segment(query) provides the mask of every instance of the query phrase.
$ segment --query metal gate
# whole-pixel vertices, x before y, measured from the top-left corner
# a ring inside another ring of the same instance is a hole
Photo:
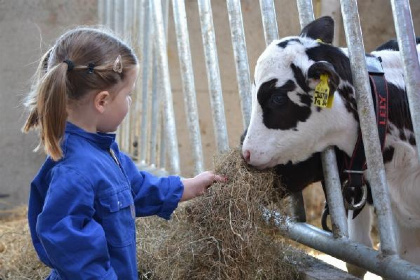
[[[167,24],[174,24],[176,35],[184,98],[184,104],[195,174],[204,170],[203,152],[199,121],[186,13],[184,0],[172,0],[174,23],[168,23],[169,0],[98,0],[98,15],[101,24],[114,30],[118,35],[130,40],[140,57],[141,65],[139,83],[131,112],[122,125],[118,135],[121,149],[131,154],[141,168],[160,174],[181,174],[177,135],[167,55]],[[373,272],[381,276],[393,279],[420,279],[420,267],[401,259],[396,253],[396,240],[393,232],[394,226],[384,168],[364,55],[364,48],[356,0],[340,0],[341,11],[352,70],[357,95],[357,104],[363,138],[368,143],[365,147],[370,180],[380,235],[381,250],[377,251],[349,239],[345,212],[334,150],[329,148],[321,154],[333,229],[332,234],[307,224],[304,211],[302,193],[292,196],[293,206],[291,217],[281,217],[276,213],[264,213],[270,217],[275,218],[278,226],[284,235],[296,241]],[[229,150],[226,122],[211,5],[211,0],[197,0],[198,5],[208,84],[217,152]],[[396,32],[404,66],[404,72],[416,143],[420,143],[420,70],[415,44],[415,39],[409,0],[391,0]],[[251,103],[250,75],[240,0],[226,0],[242,114],[243,128],[247,127],[250,119]],[[279,37],[278,32],[274,0],[259,0],[265,41],[267,45]],[[301,28],[314,19],[312,0],[296,0]],[[418,150],[420,156],[420,145],[416,145]]]

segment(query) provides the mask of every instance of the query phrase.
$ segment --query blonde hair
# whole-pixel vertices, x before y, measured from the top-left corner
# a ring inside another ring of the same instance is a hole
[[[128,70],[139,63],[132,49],[120,40],[108,32],[92,28],[77,28],[67,32],[57,39],[54,46],[43,55],[39,64],[32,89],[27,98],[25,104],[29,111],[29,115],[22,129],[24,133],[38,127],[40,131],[40,142],[36,150],[43,146],[46,153],[56,162],[63,157],[61,143],[65,130],[67,115],[66,109],[69,101],[78,101],[89,92],[93,90],[107,90],[125,79]]]

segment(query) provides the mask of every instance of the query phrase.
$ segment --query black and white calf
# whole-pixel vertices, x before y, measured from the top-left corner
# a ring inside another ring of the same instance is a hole
[[[286,187],[293,191],[300,190],[308,184],[323,179],[319,153],[329,146],[333,146],[344,152],[344,157],[351,157],[358,137],[359,122],[348,54],[346,50],[332,46],[334,24],[332,18],[324,17],[313,22],[304,28],[300,36],[287,37],[271,43],[259,58],[255,70],[255,79],[252,100],[252,111],[250,123],[242,147],[243,156],[249,164],[261,169],[275,166],[284,175]],[[392,207],[396,222],[399,255],[404,259],[420,265],[420,167],[407,100],[403,75],[403,66],[395,44],[390,43],[389,48],[385,45],[369,55],[381,58],[389,96],[388,120],[384,148],[384,160]],[[373,246],[370,236],[372,210],[365,206],[361,213],[354,219],[349,219],[349,234],[351,239],[369,246]],[[325,78],[327,74],[328,87],[334,98],[331,108],[314,106],[314,90]]]

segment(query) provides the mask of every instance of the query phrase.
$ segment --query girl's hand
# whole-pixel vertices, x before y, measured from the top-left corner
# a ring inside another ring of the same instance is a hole
[[[193,178],[183,179],[182,181],[184,185],[184,191],[182,196],[181,201],[189,200],[198,196],[203,195],[206,191],[213,183],[218,182],[227,182],[227,178],[216,174],[211,171],[206,171],[201,173]]]

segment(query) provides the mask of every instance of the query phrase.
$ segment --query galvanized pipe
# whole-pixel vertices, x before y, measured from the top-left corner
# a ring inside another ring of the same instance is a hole
[[[199,0],[198,4],[202,36],[208,81],[210,93],[210,101],[213,117],[213,124],[216,140],[216,144],[218,152],[224,152],[228,150],[229,146],[226,122],[220,75],[215,35],[214,29],[212,12],[210,0]]]
[[[328,203],[333,233],[335,237],[339,237],[348,236],[348,228],[346,218],[346,216],[341,189],[341,184],[339,176],[334,148],[329,147],[321,154],[324,177],[327,201]],[[302,29],[315,19],[314,16],[312,2],[311,0],[298,0],[297,3],[298,7],[300,24]]]
[[[106,5],[105,0],[98,0],[97,10],[98,20],[99,24],[104,25],[105,25],[106,19]]]
[[[168,149],[169,167],[169,172],[172,174],[180,174],[179,152],[178,147],[178,141],[176,131],[175,118],[173,105],[173,101],[169,76],[168,61],[166,43],[166,37],[164,27],[164,23],[161,4],[156,1],[152,1],[153,20],[155,28],[156,36],[157,57],[159,73],[162,80],[159,84],[164,95],[163,110],[164,110],[163,119],[165,130],[165,141]]]
[[[114,0],[106,0],[105,5],[105,26],[111,29],[115,28],[114,27]]]
[[[357,266],[363,267],[372,272],[388,279],[409,280],[420,279],[420,267],[401,259],[396,255],[392,255],[384,256],[377,251],[369,247],[352,241],[345,237],[341,238],[335,238],[332,234],[305,223],[298,223],[286,218],[278,213],[264,209],[263,212],[264,218],[268,221],[273,222],[276,227],[281,231],[282,235],[303,244]]]
[[[233,50],[235,61],[237,79],[242,112],[244,130],[248,127],[250,119],[251,109],[251,87],[249,66],[243,22],[240,0],[227,0],[227,6],[229,17],[230,26]]]
[[[139,149],[139,164],[144,165],[146,164],[147,151],[148,125],[148,117],[149,86],[151,82],[151,78],[152,64],[151,60],[153,43],[155,38],[154,32],[154,26],[151,22],[153,18],[152,13],[152,7],[150,1],[145,0],[143,3],[144,14],[143,27],[142,42],[142,68],[143,70],[141,80],[141,90],[142,94],[141,103],[141,119],[139,139],[138,143]]]
[[[325,185],[327,196],[327,200],[331,219],[332,229],[334,237],[348,237],[348,229],[346,215],[341,188],[340,178],[339,175],[334,148],[329,147],[321,154]]]
[[[149,142],[149,153],[150,151],[149,161],[152,166],[157,166],[157,153],[159,150],[165,152],[164,145],[165,147],[165,140],[164,142],[165,135],[162,130],[164,130],[162,125],[160,125],[161,121],[162,110],[161,93],[158,86],[158,83],[160,79],[160,74],[158,70],[157,59],[157,49],[158,48],[154,47],[152,57],[152,70],[151,74],[152,78],[151,91],[152,96],[151,107],[150,135]],[[165,34],[165,38],[167,38],[167,29],[169,9],[168,7],[169,1],[165,0],[162,4],[162,9],[164,24]],[[163,169],[165,165],[165,161],[158,162]],[[161,142],[159,146],[157,143],[158,139],[158,135],[160,135]]]
[[[187,121],[187,125],[189,133],[190,143],[192,147],[192,155],[194,162],[195,169],[195,174],[201,173],[204,169],[202,145],[199,122],[199,118],[197,106],[195,85],[194,84],[194,77],[190,46],[185,5],[184,0],[172,0],[173,12],[177,42],[178,52],[182,82],[182,85],[184,97],[184,104]]]
[[[412,18],[409,1],[407,0],[391,0],[396,32],[401,56],[403,62],[404,76],[407,94],[413,127],[415,137],[417,145],[418,158],[420,162],[420,82],[420,69],[418,56]]]
[[[312,1],[310,0],[297,0],[297,6],[298,10],[299,18],[301,29],[305,28],[304,27],[315,19],[313,9]]]
[[[341,7],[346,38],[351,66],[353,82],[355,87],[358,113],[360,120],[360,125],[363,138],[368,170],[368,179],[370,183],[379,226],[381,245],[381,249],[384,254],[396,254],[396,242],[395,235],[394,220],[391,209],[388,189],[379,139],[371,92],[367,72],[364,47],[356,0],[341,0]]]
[[[276,12],[273,0],[260,0],[260,7],[262,19],[263,24],[264,34],[266,45],[269,45],[273,40],[277,40],[279,37],[277,22],[276,16]]]

